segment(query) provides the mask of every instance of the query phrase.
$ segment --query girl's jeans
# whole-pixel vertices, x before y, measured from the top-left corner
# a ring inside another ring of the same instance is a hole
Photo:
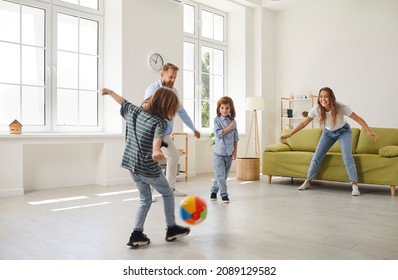
[[[332,131],[324,129],[311,162],[308,172],[308,179],[315,179],[321,163],[324,158],[326,154],[336,141],[339,140],[341,148],[343,158],[346,169],[351,183],[356,183],[358,180],[356,167],[354,159],[352,155],[352,132],[348,123],[346,123],[342,128]]]
[[[130,173],[139,191],[140,195],[140,201],[138,210],[137,210],[135,222],[132,230],[143,231],[146,217],[152,203],[152,197],[151,186],[157,190],[161,194],[163,198],[164,211],[166,219],[166,223],[167,227],[171,227],[176,225],[175,220],[175,203],[173,191],[168,182],[165,176],[161,171],[158,178],[148,178],[142,175],[134,174],[130,169]]]
[[[226,180],[228,177],[232,162],[232,156],[222,156],[215,153],[214,154],[214,161],[215,177],[215,181],[213,186],[211,189],[212,194],[213,193],[217,193],[220,189],[220,193],[221,197],[228,196],[227,189]]]

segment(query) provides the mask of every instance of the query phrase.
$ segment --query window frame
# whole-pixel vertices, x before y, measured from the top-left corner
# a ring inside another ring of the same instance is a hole
[[[201,67],[201,50],[203,46],[214,49],[218,49],[222,50],[224,54],[223,59],[223,96],[227,95],[227,84],[228,78],[227,71],[228,45],[227,47],[228,37],[227,39],[228,20],[227,13],[217,9],[191,1],[184,1],[184,5],[189,5],[194,7],[194,34],[183,31],[184,37],[183,42],[193,43],[195,47],[194,69],[195,73],[194,78],[194,112],[188,112],[189,115],[193,115],[195,127],[203,133],[210,134],[213,130],[213,120],[216,113],[211,111],[211,107],[210,105],[209,127],[202,127],[202,121],[201,106],[202,102],[201,95],[202,83],[201,74],[202,76]],[[210,12],[214,14],[220,15],[224,18],[223,25],[223,41],[215,40],[201,35],[201,11],[203,10]],[[219,100],[214,100],[210,99],[209,101],[215,104]],[[184,131],[188,131],[188,127],[184,126]],[[187,71],[186,70],[183,66],[183,71]],[[185,95],[183,100],[185,103]]]

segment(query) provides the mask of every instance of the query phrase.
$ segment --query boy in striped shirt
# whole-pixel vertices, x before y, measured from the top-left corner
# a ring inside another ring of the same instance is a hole
[[[189,228],[176,225],[175,218],[175,204],[173,191],[169,184],[158,163],[165,158],[161,150],[162,141],[166,132],[167,124],[166,120],[173,119],[180,106],[178,98],[172,90],[165,87],[161,87],[151,97],[145,100],[145,106],[141,107],[130,103],[121,96],[109,89],[104,88],[101,94],[111,96],[115,101],[121,105],[121,114],[126,122],[126,138],[125,148],[122,161],[122,167],[128,169],[140,193],[140,204],[137,211],[133,231],[127,244],[132,247],[136,247],[149,244],[150,240],[143,232],[146,217],[152,203],[152,198],[151,185],[162,195],[164,202],[164,209],[167,227],[166,238],[167,241],[172,241],[179,237],[189,234],[190,230]]]

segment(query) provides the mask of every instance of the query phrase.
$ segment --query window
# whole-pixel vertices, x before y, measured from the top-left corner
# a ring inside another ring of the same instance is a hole
[[[59,1],[38,1],[34,0],[12,1],[0,0],[0,60],[5,67],[0,67],[0,127],[8,126],[15,118],[24,125],[24,132],[54,132],[101,131],[101,105],[98,96],[100,71],[102,62],[101,55],[101,41],[102,17],[99,12],[99,0]]]
[[[68,125],[80,125],[97,126],[98,74],[98,22],[81,17],[62,13],[57,13],[57,34],[64,34],[66,35],[57,37],[57,96],[57,125],[67,126]]]
[[[6,125],[10,124],[15,119],[22,120],[24,125],[36,125],[41,126],[45,125],[45,94],[46,90],[45,75],[45,56],[46,52],[45,31],[45,26],[46,10],[40,7],[31,7],[6,1],[0,1],[0,59],[2,66],[0,69],[0,123]]]
[[[206,132],[211,132],[213,125],[213,120],[216,115],[216,104],[219,98],[225,95],[226,89],[226,74],[225,76],[227,50],[226,39],[226,25],[227,17],[225,13],[208,7],[191,2],[184,2],[184,62],[183,66],[184,76],[183,80],[184,86],[184,106],[189,115],[194,116],[195,126]]]

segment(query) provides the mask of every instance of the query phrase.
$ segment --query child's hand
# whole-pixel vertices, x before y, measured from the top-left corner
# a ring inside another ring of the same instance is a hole
[[[165,160],[165,157],[163,153],[159,150],[154,150],[152,154],[152,159],[155,161],[160,161]]]
[[[228,129],[229,131],[235,129],[235,121],[232,122],[228,125]]]
[[[104,95],[110,95],[112,91],[112,90],[105,88],[104,88],[101,90],[103,96]]]
[[[224,135],[233,130],[233,128],[234,130],[236,126],[235,125],[235,121],[232,121],[227,127],[222,130],[222,135]]]

